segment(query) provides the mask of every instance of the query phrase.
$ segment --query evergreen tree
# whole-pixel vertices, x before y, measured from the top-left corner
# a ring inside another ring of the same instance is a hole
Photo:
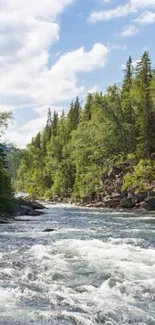
[[[49,107],[48,111],[47,120],[45,131],[46,137],[48,142],[49,140],[50,142],[51,137],[51,133],[52,123],[52,117],[51,110]]]
[[[12,198],[13,192],[11,184],[11,179],[10,175],[8,171],[7,152],[7,146],[1,143],[0,146],[0,212],[7,211],[8,207],[9,200]],[[4,131],[8,126],[9,122],[12,118],[12,113],[8,112],[1,112],[0,115],[0,138]]]
[[[84,118],[87,122],[88,121],[91,119],[92,112],[93,96],[91,93],[89,93],[86,98],[86,103],[84,109]]]
[[[132,152],[136,151],[136,139],[135,120],[134,104],[133,95],[133,87],[134,87],[133,70],[132,59],[130,55],[126,65],[126,69],[124,71],[124,78],[122,87],[121,102],[122,107],[124,116],[124,122],[126,130],[128,141],[128,150]]]
[[[79,98],[77,97],[75,102],[72,101],[71,103],[70,110],[68,116],[68,123],[69,133],[73,131],[74,130],[76,130],[80,121],[80,116],[81,108],[79,100]]]
[[[137,86],[139,90],[139,94],[137,112],[137,117],[138,137],[138,141],[137,148],[140,154],[145,158],[149,158],[152,153],[154,152],[155,130],[155,116],[153,104],[151,96],[151,85],[152,75],[151,66],[151,62],[149,58],[148,52],[144,52],[144,53],[141,59],[137,65],[136,74],[136,78]]]
[[[54,111],[52,120],[51,131],[51,136],[56,136],[57,135],[58,121],[58,114]]]

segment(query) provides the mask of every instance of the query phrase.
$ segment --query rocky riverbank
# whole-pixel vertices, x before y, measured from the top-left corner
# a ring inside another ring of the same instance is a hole
[[[12,218],[12,220],[15,219],[16,216],[38,216],[45,213],[41,210],[45,209],[44,205],[39,203],[39,202],[32,200],[28,200],[20,198],[15,198],[11,200],[10,200],[5,210],[6,211],[0,212],[0,224],[8,223]]]
[[[114,193],[110,196],[104,196],[99,198],[101,199],[96,199],[92,200],[90,196],[86,197],[82,200],[77,200],[77,201],[69,199],[64,199],[60,198],[51,200],[46,200],[46,204],[54,205],[61,204],[70,204],[81,207],[94,208],[102,208],[117,209],[115,208],[122,209],[141,209],[150,211],[154,211],[155,209],[155,192],[145,191],[144,192],[130,193],[129,191],[128,196],[127,196],[122,193],[123,194],[115,193]]]
[[[130,166],[127,161],[126,163],[119,166],[113,166],[109,172],[103,175],[104,191],[100,193],[97,197],[92,200],[90,196],[84,198],[82,204],[87,207],[112,208],[134,209],[138,209],[155,210],[155,184],[152,183],[147,186],[145,190],[141,191],[135,188],[131,188],[125,191],[122,190],[123,187],[124,177],[129,170]]]
[[[150,211],[151,211],[155,210],[155,192],[140,192],[135,194],[131,193],[130,192],[128,197],[122,195],[124,194],[120,194],[114,193],[113,195],[104,197],[102,199],[98,200],[92,200],[94,201],[89,200],[78,204],[86,207],[103,208],[111,208],[116,209],[114,208],[131,209],[144,209]]]
[[[50,204],[65,203],[74,204],[78,206],[81,206],[93,208],[109,208],[116,209],[114,208],[127,209],[143,209],[152,211],[155,210],[155,184],[151,183],[146,185],[146,189],[141,191],[136,188],[130,188],[124,191],[122,190],[124,182],[124,177],[128,172],[132,170],[132,167],[129,162],[126,162],[121,165],[117,166],[112,166],[109,172],[105,173],[102,180],[103,182],[103,191],[93,197],[88,195],[81,200],[74,200],[70,198],[65,198],[55,197],[54,196],[52,200],[48,201]]]

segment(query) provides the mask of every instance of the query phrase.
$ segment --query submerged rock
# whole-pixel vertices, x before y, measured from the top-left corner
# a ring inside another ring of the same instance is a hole
[[[43,232],[53,232],[57,230],[55,229],[47,229],[43,230]]]

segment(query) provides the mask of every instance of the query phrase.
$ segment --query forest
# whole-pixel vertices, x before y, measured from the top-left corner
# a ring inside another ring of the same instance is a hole
[[[10,174],[7,168],[7,146],[3,144],[0,144],[0,212],[1,212],[5,211],[9,200],[13,197],[13,188],[11,182],[11,172]],[[12,118],[12,114],[9,112],[0,112],[0,137],[1,137],[8,126],[9,123]]]
[[[133,65],[131,55],[127,61],[122,83],[109,86],[105,92],[88,93],[85,100],[84,105],[82,105],[78,97],[71,102],[69,110],[59,115],[54,111],[53,113],[49,107],[47,119],[47,123],[43,131],[38,133],[22,153],[16,181],[13,184],[16,191],[23,191],[27,192],[34,198],[41,198],[52,199],[53,197],[66,198],[70,198],[74,201],[83,200],[89,196],[93,200],[105,192],[106,184],[105,179],[115,165],[117,167],[126,165],[127,167],[123,172],[121,178],[121,191],[142,191],[148,189],[154,190],[155,172],[155,71],[152,67],[148,52],[145,52],[137,63]],[[1,169],[1,178],[6,177]]]

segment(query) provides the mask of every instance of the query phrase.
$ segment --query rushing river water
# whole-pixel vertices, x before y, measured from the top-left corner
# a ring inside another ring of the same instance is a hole
[[[41,325],[45,324],[60,325],[104,325],[146,324],[155,325],[155,217],[151,214],[143,214],[139,212],[136,216],[132,213],[122,213],[110,211],[94,210],[61,206],[54,206],[46,210],[46,214],[39,217],[23,217],[24,221],[16,221],[8,225],[0,225],[0,324],[7,325],[27,325],[32,324]],[[56,228],[55,232],[47,233],[42,231],[47,228]]]

